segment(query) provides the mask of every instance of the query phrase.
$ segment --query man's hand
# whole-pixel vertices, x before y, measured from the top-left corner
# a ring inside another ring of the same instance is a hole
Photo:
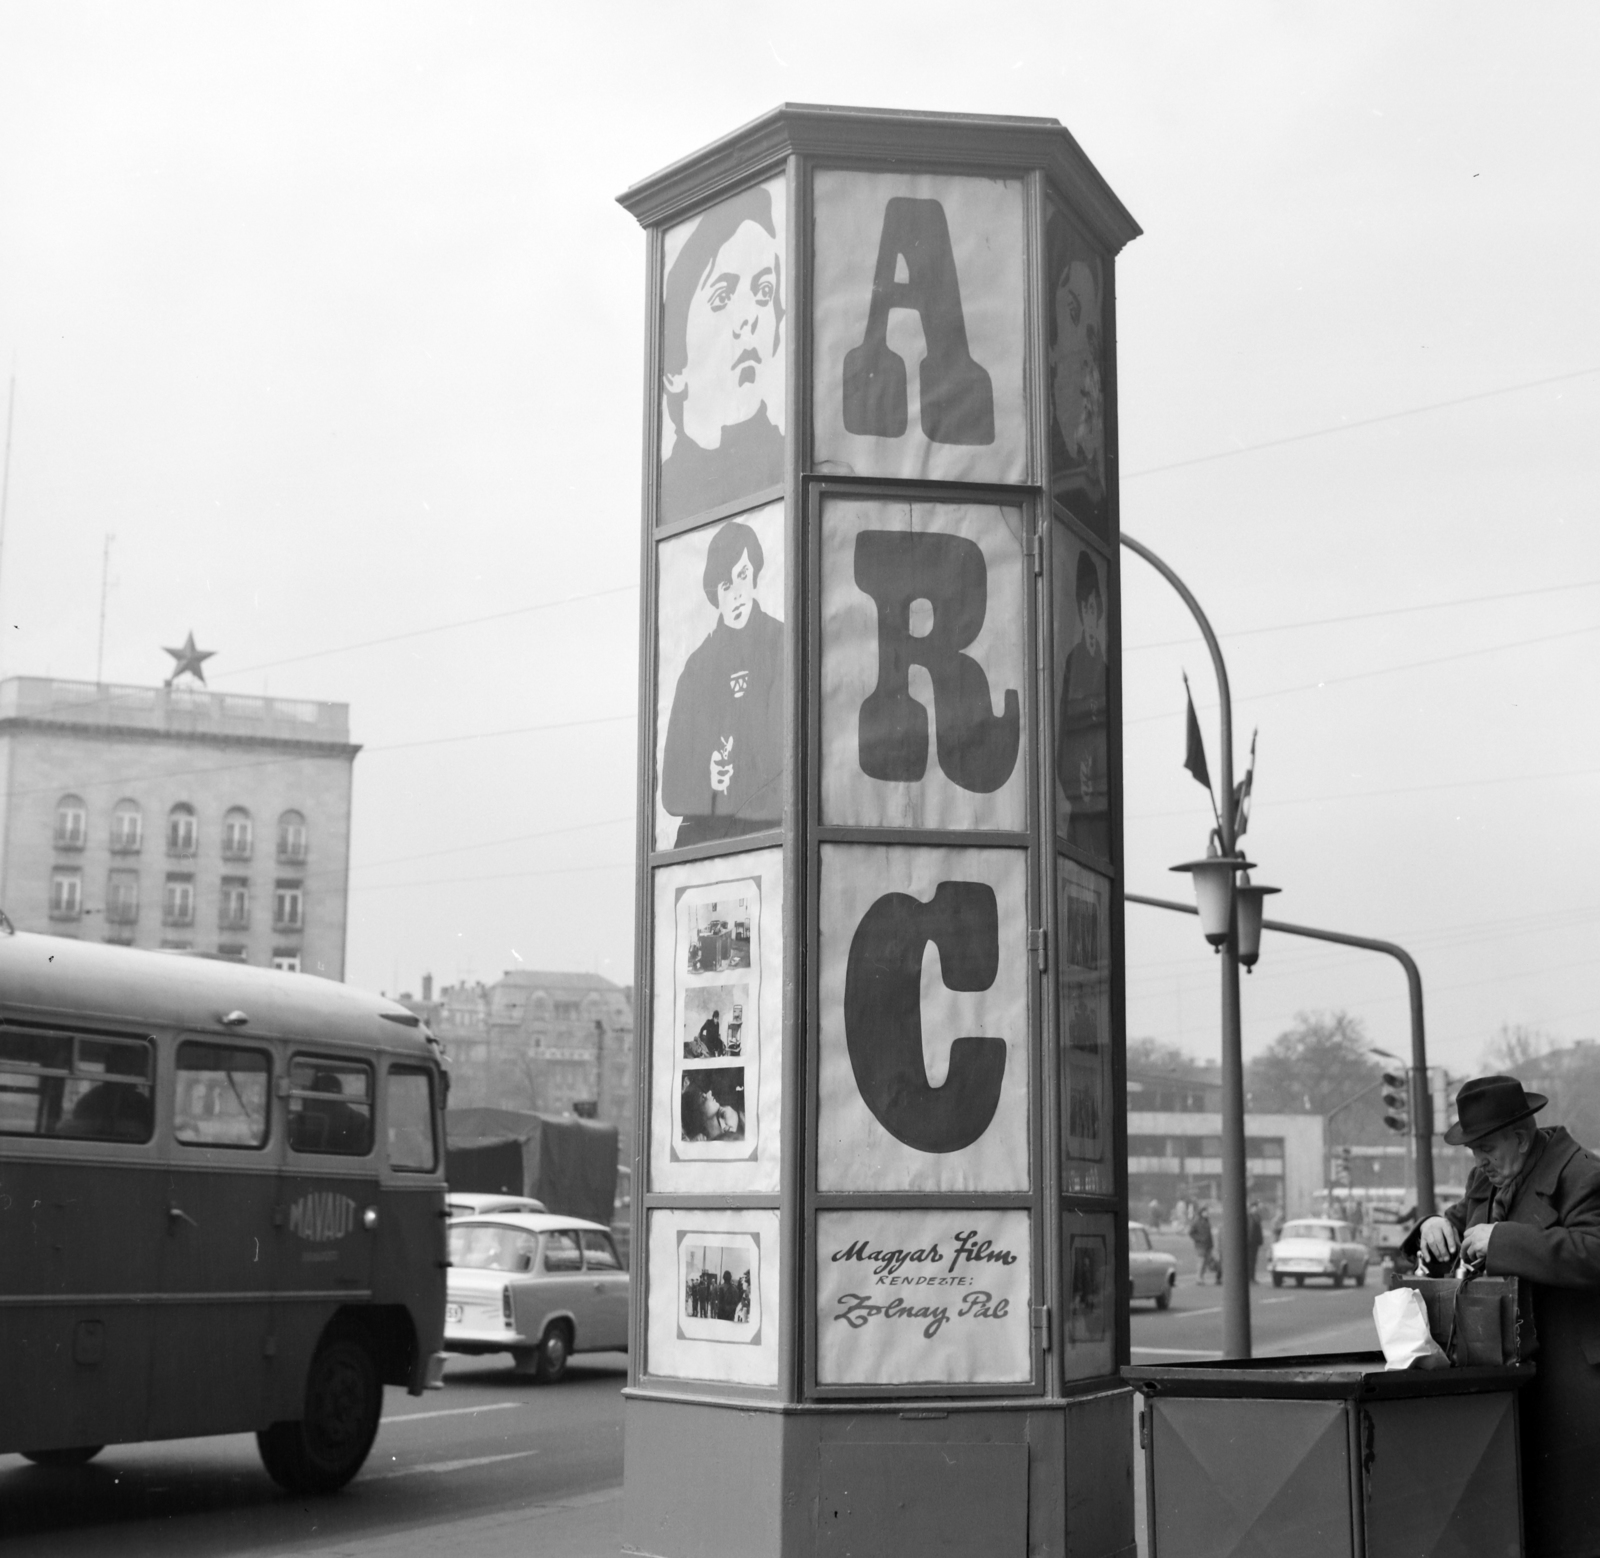
[[[1425,1219],[1421,1226],[1420,1241],[1422,1252],[1434,1263],[1448,1265],[1452,1263],[1461,1244],[1454,1227],[1445,1217],[1436,1215]]]
[[[732,744],[730,739],[711,754],[709,765],[709,779],[711,790],[720,794],[728,793],[733,773],[733,765],[727,757]]]
[[[1495,1225],[1484,1223],[1472,1226],[1466,1230],[1461,1242],[1464,1263],[1470,1266],[1481,1268],[1486,1264],[1487,1251]]]

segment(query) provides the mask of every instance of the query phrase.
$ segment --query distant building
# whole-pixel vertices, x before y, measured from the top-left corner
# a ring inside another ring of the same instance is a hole
[[[622,1142],[631,1140],[633,1105],[631,1077],[634,1031],[632,991],[596,974],[514,970],[492,985],[465,982],[434,992],[432,976],[424,976],[421,1000],[404,995],[400,1000],[427,1021],[443,1045],[451,1067],[451,1104],[458,1107],[490,1104],[548,1114],[578,1114],[617,1124]]]
[[[0,906],[18,928],[142,947],[206,951],[248,962],[342,979],[345,961],[352,770],[358,747],[348,740],[348,707],[343,704],[249,696],[190,687],[149,687],[20,677],[0,680]]]
[[[1221,1086],[1218,1067],[1198,1067],[1188,1075],[1128,1073],[1128,1162],[1130,1205],[1136,1217],[1154,1201],[1168,1214],[1179,1199],[1220,1202],[1222,1181]],[[1246,1114],[1247,1197],[1278,1208],[1290,1217],[1314,1211],[1314,1194],[1325,1186],[1324,1120],[1320,1114]]]

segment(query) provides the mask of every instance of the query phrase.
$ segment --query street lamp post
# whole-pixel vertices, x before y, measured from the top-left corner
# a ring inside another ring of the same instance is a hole
[[[1222,1191],[1224,1237],[1222,1243],[1223,1312],[1223,1356],[1248,1359],[1251,1355],[1251,1323],[1248,1288],[1247,1185],[1239,973],[1238,906],[1233,874],[1246,864],[1237,856],[1233,771],[1231,694],[1226,667],[1217,638],[1200,604],[1176,573],[1148,548],[1123,531],[1120,543],[1144,559],[1172,585],[1197,622],[1212,659],[1220,702],[1220,801],[1217,835],[1220,854],[1176,868],[1193,872],[1198,898],[1202,891],[1207,939],[1218,948],[1222,963],[1221,1034]],[[1207,907],[1220,917],[1223,893],[1226,897],[1226,919],[1214,918]]]

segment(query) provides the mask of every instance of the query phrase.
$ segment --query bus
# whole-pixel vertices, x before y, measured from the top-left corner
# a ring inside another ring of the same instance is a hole
[[[286,1490],[332,1493],[359,1471],[377,1434],[385,1383],[419,1394],[441,1381],[447,1256],[443,1135],[446,1078],[437,1041],[405,1007],[330,981],[189,954],[147,951],[12,931],[0,916],[0,1402],[0,1450],[53,1466],[84,1464],[108,1444],[254,1431],[267,1472]]]

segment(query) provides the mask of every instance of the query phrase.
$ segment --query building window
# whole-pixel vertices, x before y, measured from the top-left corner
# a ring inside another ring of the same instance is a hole
[[[109,925],[131,925],[137,922],[139,910],[139,880],[137,872],[129,870],[112,870],[108,877],[106,901],[106,920]]]
[[[79,920],[82,913],[82,880],[78,870],[58,870],[52,872],[49,915],[52,920]]]
[[[247,878],[226,876],[222,878],[219,917],[219,928],[229,930],[244,930],[249,928],[249,883]]]
[[[84,801],[76,795],[65,795],[57,802],[54,838],[55,846],[60,849],[80,850],[85,847],[87,835],[87,813]]]
[[[234,860],[250,860],[253,850],[253,826],[249,812],[242,808],[233,807],[224,815],[222,851],[225,859]]]
[[[301,957],[298,949],[286,948],[275,948],[272,955],[271,965],[274,970],[293,973],[301,973]]]
[[[129,798],[118,802],[111,819],[111,849],[113,853],[137,853],[142,844],[142,812],[137,802]]]
[[[580,1015],[580,1006],[578,1002],[567,1000],[555,1000],[554,1005],[554,1016],[557,1021],[570,1021],[577,1020]]]
[[[186,874],[168,876],[165,883],[163,906],[163,924],[167,926],[191,926],[194,918],[194,889],[192,877]]]
[[[169,813],[167,831],[167,853],[171,856],[191,856],[196,853],[198,840],[198,823],[194,808],[186,803],[177,803]]]
[[[278,930],[298,930],[303,928],[304,914],[304,892],[300,881],[280,880],[275,884],[274,899],[274,928]]]
[[[286,863],[301,863],[308,857],[308,836],[305,818],[300,812],[291,810],[283,813],[279,818],[277,838],[277,860]]]
[[[217,950],[217,955],[222,958],[240,962],[247,962],[247,949],[243,944],[219,943]]]

